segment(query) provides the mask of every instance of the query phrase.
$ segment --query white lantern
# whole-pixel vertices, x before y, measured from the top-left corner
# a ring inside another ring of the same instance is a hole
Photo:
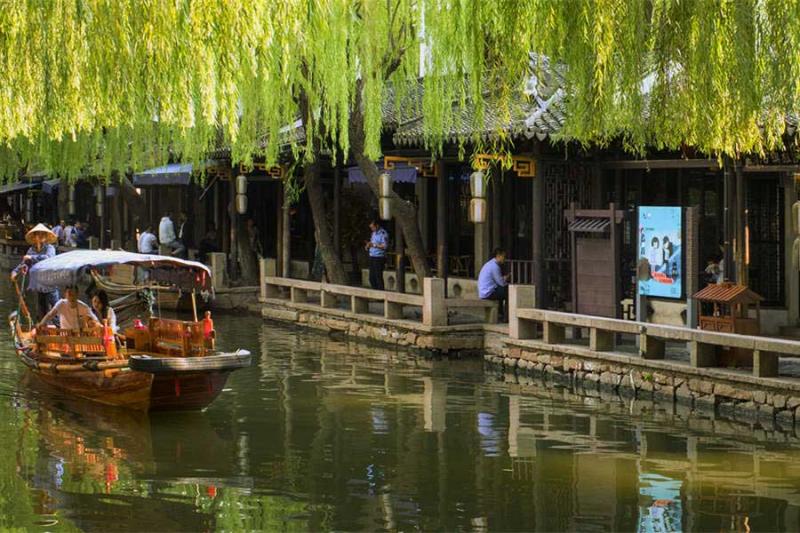
[[[486,219],[487,204],[485,199],[481,198],[474,198],[470,200],[469,217],[469,221],[475,223],[484,223]]]
[[[247,213],[248,205],[248,199],[246,195],[242,194],[236,194],[236,210],[238,214],[243,215]]]
[[[379,177],[379,183],[380,197],[390,197],[392,193],[392,176],[388,173],[382,173]]]
[[[385,197],[381,197],[379,200],[379,216],[381,220],[389,220],[392,218],[391,209],[391,205],[390,198]]]
[[[247,177],[243,175],[238,175],[236,179],[236,193],[239,195],[245,195],[247,192]]]
[[[482,171],[479,170],[474,172],[470,176],[470,184],[471,196],[474,198],[486,198],[486,187],[485,176]]]

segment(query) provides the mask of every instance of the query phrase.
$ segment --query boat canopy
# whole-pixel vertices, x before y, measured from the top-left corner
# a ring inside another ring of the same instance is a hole
[[[78,284],[83,274],[97,271],[108,274],[115,265],[133,265],[146,271],[147,281],[167,284],[181,288],[202,290],[211,288],[211,273],[209,268],[202,263],[166,256],[150,254],[143,254],[121,251],[83,250],[74,250],[39,262],[31,267],[28,273],[28,289],[46,293],[52,290]]]

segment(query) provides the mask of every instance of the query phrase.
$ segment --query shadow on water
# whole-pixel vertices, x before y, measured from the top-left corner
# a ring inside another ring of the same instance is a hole
[[[717,531],[800,531],[800,444],[796,436],[702,417],[669,406],[622,401],[617,397],[586,397],[565,388],[485,371],[481,360],[430,359],[391,348],[371,346],[238,316],[217,316],[220,348],[243,347],[258,355],[254,367],[233,374],[225,391],[205,412],[151,415],[104,407],[64,397],[29,382],[8,347],[0,347],[0,511],[0,529],[12,526],[53,530],[327,530],[424,529],[632,531],[712,530]]]

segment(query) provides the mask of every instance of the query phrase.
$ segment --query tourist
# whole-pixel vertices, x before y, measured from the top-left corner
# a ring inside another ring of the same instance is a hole
[[[89,233],[88,222],[84,222],[76,221],[73,232],[73,239],[75,243],[75,247],[85,249],[89,249]]]
[[[34,265],[38,262],[56,255],[55,247],[53,246],[57,241],[56,235],[43,224],[38,224],[26,234],[25,239],[31,246],[27,251],[20,264],[14,268],[11,274],[11,280],[15,281],[18,276],[21,272],[27,273],[27,269]],[[56,303],[59,299],[59,294],[57,289],[47,292],[39,292],[37,297],[39,312],[37,319],[45,316]]]
[[[182,211],[179,215],[179,226],[177,234],[178,239],[182,245],[184,250],[182,255],[184,258],[188,257],[188,249],[194,246],[193,237],[193,229],[186,213]]]
[[[389,238],[387,232],[382,228],[377,220],[372,220],[369,225],[371,232],[371,239],[366,243],[365,248],[369,254],[369,281],[372,288],[378,290],[384,290],[384,285],[383,274]]]
[[[250,246],[252,251],[259,259],[263,257],[263,248],[262,248],[260,232],[253,219],[248,217],[246,224]]]
[[[57,315],[59,320],[60,328],[67,330],[82,330],[90,327],[99,327],[99,322],[89,306],[78,299],[78,290],[76,286],[70,286],[66,288],[65,294],[66,298],[60,299],[41,320],[37,323],[36,327],[37,331],[47,324],[53,317]]]
[[[56,236],[57,242],[53,244],[59,244],[63,243],[63,234],[65,226],[65,220],[61,220],[55,224],[52,229],[53,232]]]
[[[508,283],[509,275],[503,275],[502,270],[502,266],[505,262],[506,258],[506,251],[500,248],[494,250],[493,257],[482,266],[478,278],[478,294],[480,299],[485,300],[494,300],[500,302],[500,317],[505,316],[505,312],[508,295]]]
[[[214,227],[210,227],[206,234],[200,242],[198,250],[198,260],[206,264],[208,254],[218,252],[220,251],[217,241],[216,231]]]
[[[75,230],[74,221],[70,221],[70,223],[65,226],[62,235],[62,244],[67,247],[77,247],[73,235]]]
[[[146,254],[153,254],[158,252],[158,239],[152,231],[152,226],[148,225],[140,235],[137,244],[137,249],[139,253]]]
[[[91,299],[92,308],[96,317],[98,317],[100,322],[106,321],[114,334],[117,334],[119,329],[117,323],[116,315],[113,308],[109,304],[109,299],[107,293],[103,290],[99,290],[94,293]]]
[[[170,212],[166,212],[159,224],[159,242],[163,245],[171,249],[171,255],[180,256],[184,253],[185,248],[182,243],[178,240],[173,221],[172,221]]]

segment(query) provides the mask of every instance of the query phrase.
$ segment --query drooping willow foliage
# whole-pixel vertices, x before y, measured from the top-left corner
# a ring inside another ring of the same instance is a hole
[[[46,170],[71,179],[83,174],[103,176],[165,162],[169,157],[198,162],[218,146],[230,146],[233,161],[247,163],[259,155],[274,163],[300,117],[298,99],[303,93],[313,113],[304,125],[307,140],[312,136],[339,158],[349,150],[348,126],[356,89],[362,86],[366,151],[370,157],[379,157],[381,134],[389,115],[400,118],[422,113],[429,148],[438,149],[460,108],[468,108],[480,117],[488,94],[497,114],[518,98],[531,68],[531,53],[539,54],[564,67],[566,123],[559,136],[585,143],[604,143],[621,138],[629,148],[693,146],[713,155],[758,152],[780,145],[787,117],[797,112],[800,81],[800,4],[797,0],[75,0],[0,0],[0,176],[14,178],[21,169]],[[422,99],[412,98],[421,74],[424,88]]]

